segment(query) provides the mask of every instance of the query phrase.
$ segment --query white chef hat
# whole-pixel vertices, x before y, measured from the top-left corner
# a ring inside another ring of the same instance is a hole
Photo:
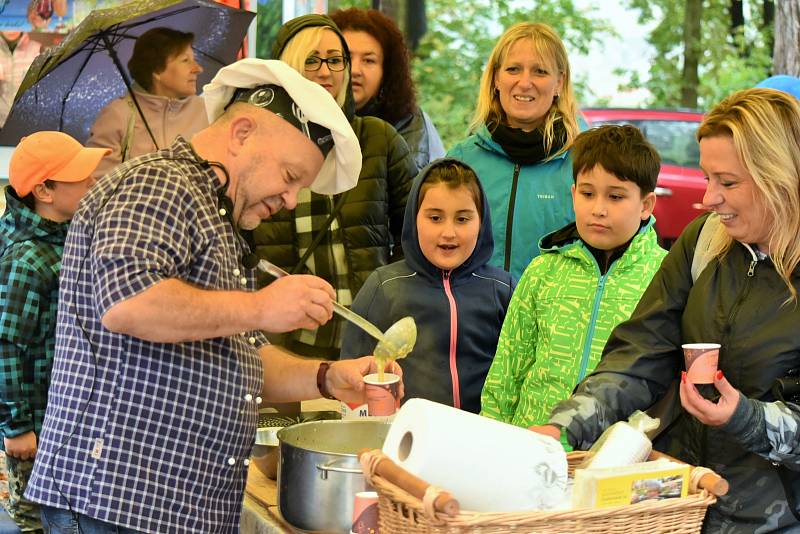
[[[287,64],[281,61],[246,58],[220,69],[210,83],[204,86],[204,97],[209,123],[215,121],[234,100],[247,102],[271,110],[292,124],[317,144],[325,158],[322,168],[311,186],[312,191],[322,194],[336,194],[350,189],[356,185],[361,170],[362,156],[358,140],[343,112],[330,94],[319,85],[306,79]],[[274,86],[282,87],[294,105],[287,106],[285,97]],[[325,129],[329,131],[333,141],[332,148]],[[240,91],[252,88],[264,89],[253,91]],[[292,113],[285,113],[288,108]]]

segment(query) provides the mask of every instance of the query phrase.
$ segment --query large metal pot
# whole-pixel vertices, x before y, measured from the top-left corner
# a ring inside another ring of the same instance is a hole
[[[355,493],[368,489],[357,456],[357,451],[363,448],[381,448],[389,428],[389,423],[372,420],[342,420],[338,421],[316,421],[298,424],[280,430],[277,435],[280,443],[280,457],[278,471],[278,503],[280,512],[285,520],[297,528],[312,531],[346,533],[350,531]]]

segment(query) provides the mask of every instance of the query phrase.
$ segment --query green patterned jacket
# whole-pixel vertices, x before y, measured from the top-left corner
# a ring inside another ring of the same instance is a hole
[[[44,417],[51,369],[54,352],[59,270],[68,223],[57,223],[43,219],[23,204],[7,185],[6,190],[6,211],[0,219],[0,429],[3,437],[13,437],[34,430],[38,435]],[[0,449],[4,448],[0,439]]]
[[[555,243],[554,236],[563,236],[575,223],[542,238],[540,247],[543,253],[534,259],[525,271],[514,293],[501,331],[496,354],[485,383],[481,399],[481,414],[499,420],[523,427],[547,423],[552,407],[569,396],[574,388],[598,363],[604,346],[613,328],[629,317],[667,252],[658,245],[653,225],[655,220],[652,216],[634,238],[625,253],[602,275],[594,257],[574,231],[566,233],[575,236]]]

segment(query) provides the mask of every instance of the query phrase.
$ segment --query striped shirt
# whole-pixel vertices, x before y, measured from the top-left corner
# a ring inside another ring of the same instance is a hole
[[[96,519],[145,532],[237,533],[250,452],[254,443],[262,370],[257,348],[267,342],[261,333],[247,332],[235,336],[180,343],[156,343],[108,331],[100,323],[102,315],[112,307],[166,279],[179,279],[200,288],[224,290],[255,290],[255,275],[240,264],[246,246],[234,229],[222,201],[223,186],[212,169],[200,164],[190,145],[179,137],[170,148],[129,161],[101,179],[84,199],[72,222],[64,250],[55,355],[49,400],[37,459],[26,495],[36,502],[85,514]]]

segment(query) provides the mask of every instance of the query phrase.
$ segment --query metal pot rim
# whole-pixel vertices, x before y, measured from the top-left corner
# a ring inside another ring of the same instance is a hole
[[[314,427],[319,427],[326,430],[335,427],[341,427],[342,431],[348,427],[361,429],[362,431],[370,427],[374,427],[376,431],[381,433],[384,439],[390,425],[391,424],[385,421],[373,420],[333,420],[311,421],[297,424],[286,427],[277,432],[277,437],[281,446],[288,446],[311,453],[323,454],[344,457],[349,457],[353,458],[357,456],[357,451],[349,452],[343,452],[339,450],[326,450],[327,443],[321,442],[317,448],[313,448],[305,444],[297,444],[297,437],[307,432],[311,432]]]

